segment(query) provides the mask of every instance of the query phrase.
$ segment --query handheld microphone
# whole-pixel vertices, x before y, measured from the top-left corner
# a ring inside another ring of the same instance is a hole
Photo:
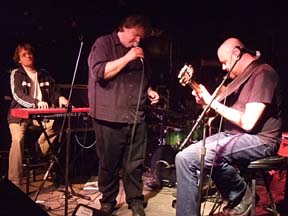
[[[139,47],[139,42],[134,42],[132,46],[133,47]]]
[[[244,53],[248,53],[253,56],[257,58],[255,59],[259,59],[261,55],[260,51],[256,50],[251,50],[247,48],[243,47],[242,49],[240,46],[236,46],[236,49],[237,47],[240,51],[242,56]]]
[[[134,42],[132,46],[133,47],[139,47],[139,42]],[[144,62],[143,58],[140,58],[141,63],[143,64]]]

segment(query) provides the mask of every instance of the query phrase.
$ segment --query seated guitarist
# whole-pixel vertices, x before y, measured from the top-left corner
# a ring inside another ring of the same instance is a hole
[[[206,150],[204,168],[213,169],[212,174],[212,179],[220,193],[223,199],[227,201],[227,205],[223,209],[224,215],[247,215],[250,211],[252,204],[252,196],[249,188],[234,165],[247,165],[252,161],[276,154],[280,143],[282,122],[281,117],[281,108],[280,83],[278,75],[270,65],[261,62],[253,51],[246,49],[241,41],[236,38],[228,38],[218,49],[218,58],[222,65],[223,70],[226,70],[229,76],[233,81],[228,85],[225,91],[222,91],[211,104],[211,108],[223,117],[223,121],[222,132],[207,137],[205,143]],[[176,155],[177,196],[176,213],[177,216],[199,215],[200,211],[198,198],[198,177],[197,173],[201,168],[201,154],[202,140],[185,148]],[[199,85],[192,92],[196,99],[196,102],[205,106],[210,103],[212,96],[203,85]],[[180,83],[184,85],[188,84],[191,80],[181,76]]]
[[[15,108],[33,108],[46,109],[52,107],[61,107],[68,104],[68,100],[59,93],[56,88],[54,79],[49,74],[46,70],[35,67],[34,51],[33,47],[27,43],[22,43],[17,46],[15,50],[13,59],[19,67],[11,72],[10,79],[12,98],[10,109]],[[9,154],[9,162],[8,177],[16,186],[20,187],[21,185],[23,176],[22,165],[24,146],[24,139],[27,129],[31,125],[38,125],[37,120],[32,120],[22,119],[11,116],[9,111],[8,116],[8,120],[12,141]],[[54,120],[49,120],[48,122],[42,123],[50,140],[50,143],[54,143],[57,136],[56,131],[53,126]],[[50,146],[43,132],[38,139],[39,148],[43,156],[46,156],[50,148]]]

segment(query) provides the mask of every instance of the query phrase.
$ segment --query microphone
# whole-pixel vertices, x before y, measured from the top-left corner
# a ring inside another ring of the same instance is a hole
[[[133,47],[139,47],[139,42],[134,42],[132,46]],[[140,58],[141,63],[144,64],[144,62],[143,58]]]
[[[243,47],[242,49],[240,46],[236,46],[236,49],[237,47],[240,51],[241,52],[241,56],[245,53],[247,53],[255,57],[257,58],[255,59],[259,59],[261,55],[260,51],[256,50],[251,50],[247,48]]]
[[[139,47],[139,41],[138,43],[137,41],[133,43],[132,47]]]

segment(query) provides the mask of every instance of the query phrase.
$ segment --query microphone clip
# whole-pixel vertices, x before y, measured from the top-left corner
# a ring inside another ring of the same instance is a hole
[[[259,59],[261,55],[260,51],[256,50],[251,50],[247,48],[238,46],[234,47],[240,50],[240,59],[244,53],[247,53],[255,57],[257,58],[255,59]]]

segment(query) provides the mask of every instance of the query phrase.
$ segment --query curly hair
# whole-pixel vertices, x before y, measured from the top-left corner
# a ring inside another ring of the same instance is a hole
[[[21,49],[27,50],[31,52],[34,57],[35,51],[35,50],[32,46],[31,44],[27,43],[20,43],[20,45],[19,43],[15,49],[13,57],[14,62],[18,65],[19,63],[20,58],[19,55]]]

